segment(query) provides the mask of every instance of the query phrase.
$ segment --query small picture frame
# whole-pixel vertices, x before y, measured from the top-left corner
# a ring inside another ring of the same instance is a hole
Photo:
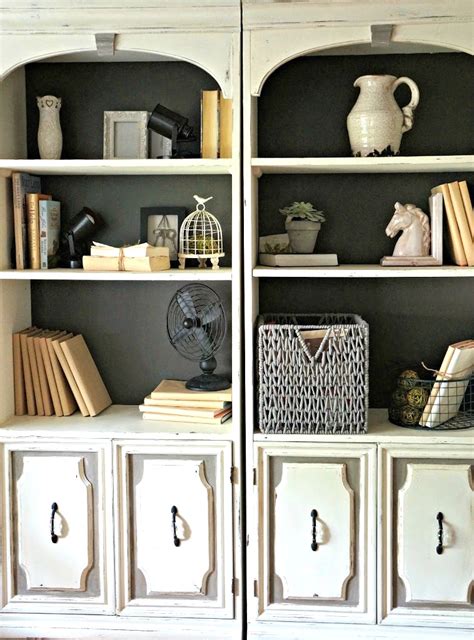
[[[148,129],[147,125],[150,114],[146,111],[104,111],[104,128],[103,155],[104,159],[148,159]]]
[[[179,237],[179,228],[186,215],[186,209],[181,207],[141,207],[140,232],[140,242],[147,242],[153,246],[162,247],[168,247],[170,251],[170,261],[177,261],[178,257]]]

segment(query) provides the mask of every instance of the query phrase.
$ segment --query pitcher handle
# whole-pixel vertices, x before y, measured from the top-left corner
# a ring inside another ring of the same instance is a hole
[[[411,91],[411,99],[407,106],[402,108],[403,116],[402,134],[408,131],[413,127],[414,112],[419,103],[420,94],[418,87],[414,81],[407,77],[398,77],[393,84],[392,90],[394,92],[399,85],[404,83],[408,85]]]

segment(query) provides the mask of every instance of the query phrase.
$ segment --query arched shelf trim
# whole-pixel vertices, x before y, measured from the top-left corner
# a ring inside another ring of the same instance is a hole
[[[259,97],[267,79],[279,68],[294,59],[314,53],[345,47],[370,44],[370,25],[357,25],[349,29],[345,27],[330,29],[319,27],[308,29],[304,28],[275,30],[270,32],[251,32],[251,95]],[[441,50],[474,54],[472,38],[472,23],[451,23],[444,25],[434,24],[404,25],[394,26],[393,44],[431,46]],[[386,53],[390,53],[389,46]]]
[[[116,51],[150,55],[189,63],[205,71],[217,82],[225,97],[232,97],[233,59],[234,41],[228,34],[214,34],[206,38],[207,49],[203,42],[199,42],[204,34],[192,34],[189,42],[183,41],[181,34],[179,39],[174,33],[170,38],[170,34],[145,34],[138,38],[135,34],[117,35]],[[42,34],[39,38],[34,34],[27,36],[3,35],[3,53],[0,65],[0,80],[4,80],[9,75],[21,67],[33,62],[45,61],[58,56],[70,56],[83,53],[92,53],[96,51],[94,35],[88,34],[71,34],[64,36]],[[97,62],[101,61],[101,57],[97,57]],[[222,46],[226,47],[223,54]]]

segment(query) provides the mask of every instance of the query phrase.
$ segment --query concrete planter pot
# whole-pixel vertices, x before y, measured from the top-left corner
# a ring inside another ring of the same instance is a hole
[[[289,237],[291,249],[293,253],[304,254],[309,254],[313,253],[320,228],[321,228],[321,223],[307,220],[293,220],[286,220],[285,227]]]

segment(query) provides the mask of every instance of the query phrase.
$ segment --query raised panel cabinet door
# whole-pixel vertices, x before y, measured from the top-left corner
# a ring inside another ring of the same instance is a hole
[[[230,617],[233,611],[232,586],[232,522],[231,443],[203,442],[185,442],[179,446],[174,443],[125,444],[117,446],[117,465],[120,482],[118,501],[120,506],[120,524],[118,533],[121,541],[120,574],[118,608],[122,615],[149,615],[182,617]]]
[[[6,445],[6,464],[8,493],[5,526],[8,533],[7,558],[4,568],[7,580],[7,609],[68,612],[73,611],[110,611],[110,595],[105,587],[107,558],[104,552],[105,519],[112,514],[103,504],[104,492],[102,473],[104,466],[104,451],[87,447],[81,450],[59,451],[59,445],[52,444],[19,449]]]
[[[474,497],[470,465],[465,464],[455,465],[408,463],[406,480],[399,493],[398,524],[398,572],[405,586],[407,602],[459,604],[468,605],[471,600],[470,594],[474,573]]]
[[[290,444],[257,444],[258,472],[257,476],[259,520],[258,533],[259,545],[259,570],[255,593],[258,600],[258,618],[267,620],[348,621],[369,622],[375,619],[375,551],[374,547],[375,513],[375,447],[371,445],[351,445],[350,449],[340,445],[300,443]]]
[[[381,526],[380,533],[380,621],[389,624],[401,624],[470,627],[474,626],[474,497],[472,446],[451,443],[443,456],[438,445],[428,444],[417,447],[407,444],[379,447],[379,505]]]

